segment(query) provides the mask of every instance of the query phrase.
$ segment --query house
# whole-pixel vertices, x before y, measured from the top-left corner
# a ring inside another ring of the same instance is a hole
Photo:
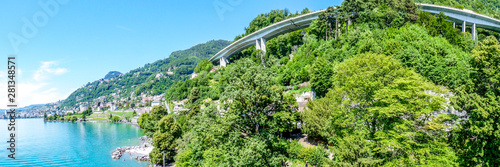
[[[210,73],[217,71],[219,69],[217,67],[213,67],[210,71]]]
[[[296,101],[299,105],[299,107],[298,111],[300,112],[304,110],[307,106],[307,102],[312,101],[315,97],[315,92],[313,91],[310,91],[306,92],[301,93],[303,94],[297,95],[295,96],[296,100]]]
[[[79,106],[80,112],[82,112],[88,109],[89,106],[85,104],[83,104]]]
[[[144,113],[149,113],[151,111],[152,107],[141,107],[140,109],[139,107],[137,112],[140,116],[141,115]]]
[[[113,103],[110,107],[111,112],[112,111],[117,110],[117,105]]]
[[[191,79],[195,78],[195,76],[196,78],[198,74],[193,72],[191,75]]]
[[[184,106],[184,100],[179,102],[174,101],[173,104],[174,102],[174,107],[173,112],[177,114],[181,111],[187,111],[190,109],[183,108]]]
[[[159,78],[163,76],[163,73],[160,73],[156,74],[155,78]]]
[[[151,103],[151,107],[157,106],[162,104],[158,101],[155,101]]]
[[[169,71],[165,73],[168,75],[174,75],[174,72]]]
[[[144,97],[141,102],[144,103],[150,102],[152,98],[150,97]]]

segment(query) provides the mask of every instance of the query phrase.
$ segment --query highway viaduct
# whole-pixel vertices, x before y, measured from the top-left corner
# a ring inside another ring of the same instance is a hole
[[[325,10],[319,10],[277,22],[245,36],[233,42],[228,46],[224,48],[208,60],[215,61],[219,60],[221,66],[225,66],[229,63],[227,58],[233,54],[237,53],[255,44],[257,50],[261,50],[266,53],[266,41],[275,37],[281,34],[283,34],[308,27],[312,22],[313,20],[317,19],[320,13]],[[480,14],[474,12],[466,9],[460,9],[438,5],[415,3],[420,10],[434,14],[438,14],[442,12],[448,17],[449,21],[453,22],[454,28],[456,23],[462,24],[462,32],[465,32],[467,26],[471,26],[471,32],[473,40],[477,38],[477,34],[476,27],[482,28],[500,33],[500,20]]]

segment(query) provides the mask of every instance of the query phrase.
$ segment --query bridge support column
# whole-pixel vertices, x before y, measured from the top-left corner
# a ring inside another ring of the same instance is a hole
[[[455,30],[456,26],[456,23],[454,21],[453,23],[453,27]]]
[[[256,50],[260,50],[263,51],[259,53],[261,58],[261,62],[264,66],[265,68],[265,61],[264,57],[266,52],[266,40],[263,38],[261,38],[256,40]]]
[[[472,39],[475,40],[476,40],[477,36],[476,38],[476,32],[477,34],[476,29],[476,25],[477,24],[473,23],[472,28],[471,35],[472,33]]]
[[[465,20],[462,24],[462,32],[466,32],[466,22]]]
[[[220,60],[220,65],[221,67],[225,67],[228,66],[226,65],[230,63],[229,62],[225,57],[221,57]]]
[[[258,50],[262,50],[265,54],[266,50],[266,40],[263,38],[259,38],[261,39],[257,39],[256,42],[256,49]]]

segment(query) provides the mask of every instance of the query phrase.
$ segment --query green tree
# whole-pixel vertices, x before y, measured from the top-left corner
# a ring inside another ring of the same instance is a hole
[[[154,106],[150,112],[150,114],[148,118],[149,118],[152,123],[156,126],[156,122],[163,118],[164,116],[168,114],[168,112],[163,106],[159,105],[155,106]]]
[[[279,118],[287,118],[280,116],[290,115],[294,115],[292,112],[292,107],[295,102],[293,98],[286,98],[283,94],[283,90],[269,79],[274,77],[272,73],[261,65],[255,63],[249,59],[245,58],[234,62],[234,64],[231,68],[227,68],[224,74],[226,77],[222,78],[225,89],[221,99],[229,102],[229,114],[236,116],[236,128],[247,134],[259,133],[263,131],[278,133],[281,127],[286,125],[280,124],[273,124],[274,120]],[[288,121],[279,119],[285,123],[292,124],[295,120],[290,116]]]
[[[198,87],[195,87],[191,89],[190,94],[188,99],[189,103],[196,103],[200,98],[200,89],[199,91]]]
[[[328,98],[320,98],[313,101],[307,104],[308,109],[304,110],[302,114],[302,120],[306,125],[302,126],[302,131],[310,136],[325,142],[330,134],[325,130],[325,126],[331,118],[332,114],[330,106],[333,106],[333,101]]]
[[[331,79],[333,76],[333,70],[332,65],[329,64],[327,60],[326,60],[322,57],[318,57],[318,58],[313,65],[311,71],[311,80],[310,80],[312,88],[314,89],[314,91],[318,97],[323,97],[333,85],[333,81],[332,83]]]
[[[470,83],[459,88],[457,92],[458,98],[456,99],[459,109],[467,111],[466,119],[465,117],[462,125],[455,129],[451,139],[458,154],[462,165],[481,166],[494,166],[500,163],[500,128],[500,102],[499,97],[500,93],[499,89],[500,69],[500,45],[497,39],[493,37],[488,37],[475,48],[472,52],[472,56],[471,63],[473,71],[471,75],[473,79]]]
[[[199,73],[203,71],[208,72],[212,69],[213,65],[212,62],[207,59],[203,59],[202,61],[198,63],[194,70],[195,73]]]
[[[88,116],[92,114],[92,109],[90,108],[87,109],[82,112],[83,115],[87,115]]]
[[[113,116],[110,121],[113,122],[120,122],[122,119],[118,116]]]
[[[342,165],[369,165],[382,164],[391,166],[427,164],[442,165],[456,165],[456,157],[452,149],[446,143],[445,125],[440,117],[434,117],[433,112],[440,110],[446,101],[440,96],[434,95],[428,92],[445,93],[443,89],[424,81],[421,76],[403,66],[393,58],[388,56],[371,54],[360,54],[340,64],[336,72],[334,88],[324,97],[332,101],[327,103],[323,101],[312,101],[318,106],[311,109],[321,109],[317,112],[329,112],[330,118],[325,127],[316,131],[321,131],[332,145],[331,149],[334,154],[334,163]],[[344,154],[348,150],[355,154]],[[304,119],[307,127],[309,122]]]
[[[84,115],[86,114],[82,115],[82,121],[86,121],[86,115]]]
[[[164,117],[158,122],[157,126],[157,130],[153,136],[153,144],[154,148],[150,155],[151,159],[151,163],[156,164],[160,164],[162,161],[162,152],[165,152],[165,156],[167,160],[172,160],[175,155],[175,140],[180,137],[181,133],[180,125],[175,121],[173,117],[168,115]]]
[[[474,71],[473,77],[473,81],[476,85],[477,93],[481,95],[485,95],[489,92],[495,95],[500,95],[500,45],[498,41],[494,36],[490,36],[479,44],[472,52],[472,58],[471,65]]]

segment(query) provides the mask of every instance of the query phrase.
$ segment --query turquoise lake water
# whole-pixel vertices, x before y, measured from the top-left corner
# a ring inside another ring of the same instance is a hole
[[[125,154],[120,160],[111,159],[111,152],[118,147],[138,145],[142,142],[137,139],[144,135],[141,129],[132,125],[116,123],[80,123],[58,122],[44,122],[43,119],[16,119],[16,145],[15,160],[8,157],[9,152],[7,140],[9,140],[9,132],[7,129],[8,120],[0,119],[0,166],[84,166],[147,166],[148,162],[140,162]]]

